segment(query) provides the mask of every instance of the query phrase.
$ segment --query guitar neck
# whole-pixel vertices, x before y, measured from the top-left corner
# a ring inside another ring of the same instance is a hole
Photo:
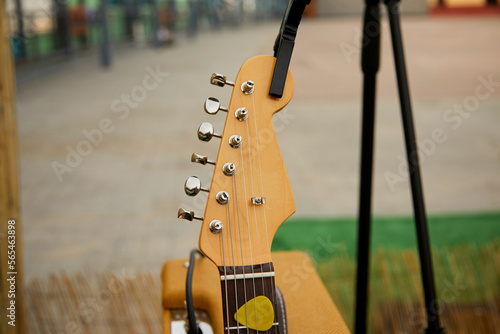
[[[213,73],[211,83],[220,86],[229,85],[234,86],[228,108],[221,107],[218,98],[209,98],[205,103],[205,111],[213,116],[220,110],[227,112],[223,133],[216,133],[211,123],[203,122],[198,129],[198,138],[202,141],[209,141],[214,137],[221,139],[216,162],[194,153],[191,159],[195,163],[215,165],[210,188],[203,188],[199,179],[192,176],[185,182],[185,191],[188,196],[195,196],[201,191],[209,192],[204,217],[197,216],[194,212],[182,209],[178,213],[178,218],[202,220],[199,248],[219,269],[221,280],[225,333],[271,333],[280,334],[284,332],[286,323],[283,299],[275,286],[273,266],[271,260],[271,244],[278,227],[296,210],[290,183],[278,145],[271,116],[286,106],[293,95],[293,76],[288,70],[282,98],[268,95],[277,58],[269,56],[258,56],[245,61],[234,82],[227,81],[224,75]]]
[[[277,306],[279,303],[275,285],[273,264],[272,262],[250,266],[218,266],[221,279],[221,284],[225,333],[229,334],[234,333],[279,333],[279,315],[281,311]]]

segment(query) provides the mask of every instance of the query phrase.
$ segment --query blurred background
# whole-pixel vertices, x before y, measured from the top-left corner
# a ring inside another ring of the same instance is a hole
[[[191,36],[202,30],[241,26],[245,22],[259,22],[282,17],[287,1],[280,0],[264,1],[187,0],[149,1],[132,0],[128,1],[42,1],[9,1],[7,5],[15,49],[16,60],[32,61],[64,54],[80,53],[97,46],[105,40],[116,46],[126,43],[136,43],[136,45],[154,45],[169,44],[173,42],[176,34]],[[107,32],[102,32],[104,26]]]
[[[24,304],[19,333],[152,333],[161,331],[161,267],[169,259],[188,257],[189,251],[197,246],[200,224],[181,221],[175,217],[179,206],[203,215],[206,197],[186,198],[182,187],[187,177],[197,175],[208,186],[214,169],[189,162],[192,152],[216,159],[219,144],[198,142],[195,132],[201,122],[211,121],[217,131],[223,131],[224,115],[210,116],[203,112],[203,101],[213,95],[227,106],[232,90],[209,85],[211,72],[223,73],[232,81],[243,61],[260,54],[271,55],[287,0],[2,0],[2,103],[4,130],[2,175],[19,193],[6,186],[1,189],[5,207],[19,213],[18,234]],[[495,333],[500,324],[500,7],[496,0],[401,1],[403,35],[422,170],[441,317],[449,333]],[[363,1],[312,0],[299,29],[291,67],[295,80],[295,96],[285,110],[275,115],[274,124],[295,197],[297,212],[279,230],[272,247],[275,251],[296,249],[308,252],[349,327],[353,326],[356,231],[358,204],[362,78],[360,68]],[[378,79],[373,206],[374,217],[370,317],[371,333],[422,333],[425,324],[413,215],[389,29],[385,14],[382,23],[382,63]],[[115,281],[122,282],[120,290],[108,288]],[[2,330],[15,330],[2,323]]]

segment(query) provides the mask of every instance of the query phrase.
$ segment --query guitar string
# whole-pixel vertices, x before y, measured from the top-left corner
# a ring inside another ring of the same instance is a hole
[[[227,275],[227,270],[225,258],[224,236],[224,229],[221,234],[222,251],[224,275],[225,293],[226,316],[227,320],[227,326],[229,329],[229,314],[228,295]],[[229,330],[226,331],[229,333]]]
[[[260,180],[262,195],[264,194],[262,171],[261,161],[260,154],[260,148],[258,134],[258,128],[257,124],[256,117],[254,117],[254,122],[256,138],[257,148],[257,154],[259,162],[259,168]],[[262,204],[263,208],[264,218],[265,233],[266,237],[267,249],[269,249],[269,257],[271,260],[271,250],[269,241],[268,230],[267,220],[266,207],[266,203]],[[273,308],[276,304],[275,287],[275,281],[271,277],[271,286],[273,302]],[[252,93],[252,102],[255,116],[256,114],[255,95]],[[271,264],[269,264],[269,269],[271,272]],[[277,325],[275,328],[275,334],[277,331]],[[255,205],[254,208],[255,210]],[[273,321],[274,323],[274,318]]]
[[[241,162],[243,178],[243,182],[245,194],[244,198],[245,198],[244,202],[246,210],[247,220],[246,218],[249,240],[250,254],[251,264],[252,278],[253,292],[254,298],[256,297],[255,271],[254,272],[253,261],[252,240],[250,230],[250,217],[248,207],[248,202],[246,182],[245,173],[243,151],[243,143],[242,146],[240,150]],[[250,151],[250,142],[248,139],[248,148]],[[254,299],[255,307],[256,310],[256,300]],[[247,135],[248,137],[248,132]],[[251,169],[251,164],[250,167]]]
[[[250,116],[256,117],[255,108],[254,104],[253,107],[253,115],[248,115],[248,118],[246,122],[247,132],[249,145],[249,149],[248,151],[249,155],[250,169],[250,173],[251,189],[252,195],[255,195],[254,191],[253,182],[253,177],[251,151],[250,142],[251,142],[250,137],[250,131],[248,123],[249,123]],[[257,238],[258,250],[260,262],[260,264],[263,264],[262,257],[262,255],[260,251],[260,245],[259,230],[258,226],[256,210],[256,206],[254,205],[253,205],[255,221],[255,226]],[[265,284],[264,277],[261,277],[262,285],[262,289],[264,290],[265,288]],[[257,312],[255,312],[256,328],[258,332],[258,325]],[[257,310],[256,304],[256,300],[255,303],[255,309]]]
[[[231,219],[229,205],[227,205],[227,216],[228,220],[231,250],[232,259],[233,265],[233,274],[236,275],[236,269],[234,253],[233,237],[232,228],[231,229],[232,224]],[[234,283],[235,296],[235,300],[236,310],[238,307],[238,293],[237,289],[236,278],[233,283]],[[237,329],[237,333],[239,334],[239,323],[240,325],[239,318],[239,313],[237,309],[236,313]],[[229,327],[229,322],[228,325]]]
[[[244,295],[245,315],[248,322],[248,311],[246,305],[248,301],[247,297],[246,278],[246,273],[245,271],[243,249],[242,242],[241,229],[238,205],[237,189],[236,180],[234,176],[233,177],[233,182],[235,199],[236,215],[238,224],[238,228],[240,243],[240,247],[241,257],[243,269],[243,277]],[[247,325],[246,328],[247,333],[249,333],[249,329]],[[235,281],[235,286],[236,284],[236,279]],[[229,210],[229,205],[228,208]]]

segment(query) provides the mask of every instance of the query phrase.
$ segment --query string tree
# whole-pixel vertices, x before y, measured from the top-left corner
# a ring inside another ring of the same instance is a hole
[[[252,197],[251,199],[251,203],[254,205],[259,206],[257,205],[262,205],[266,203],[266,198],[264,197]]]

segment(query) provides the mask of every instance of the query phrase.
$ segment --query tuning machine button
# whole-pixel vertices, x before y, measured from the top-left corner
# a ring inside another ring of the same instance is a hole
[[[225,75],[217,73],[213,73],[210,80],[210,83],[217,86],[222,87],[227,84],[227,85],[234,86],[235,84],[236,83],[227,80]]]
[[[209,164],[214,165],[215,165],[215,162],[208,159],[208,157],[196,154],[197,153],[193,153],[191,157],[191,162],[199,163],[203,165]]]
[[[198,220],[203,220],[203,217],[196,216],[194,212],[192,211],[188,211],[182,208],[181,207],[178,211],[177,217],[180,219],[184,219],[189,221]]]
[[[214,129],[212,124],[207,122],[203,122],[198,129],[198,136],[199,140],[206,142],[210,141],[213,137],[221,138],[222,136],[221,135],[214,132]]]
[[[209,97],[205,102],[204,107],[205,112],[211,115],[216,115],[219,110],[227,112],[229,108],[222,107],[220,102],[217,98],[213,97]]]
[[[192,176],[186,180],[184,187],[186,195],[191,196],[195,196],[201,191],[209,192],[209,189],[201,187],[201,182],[198,177]]]

